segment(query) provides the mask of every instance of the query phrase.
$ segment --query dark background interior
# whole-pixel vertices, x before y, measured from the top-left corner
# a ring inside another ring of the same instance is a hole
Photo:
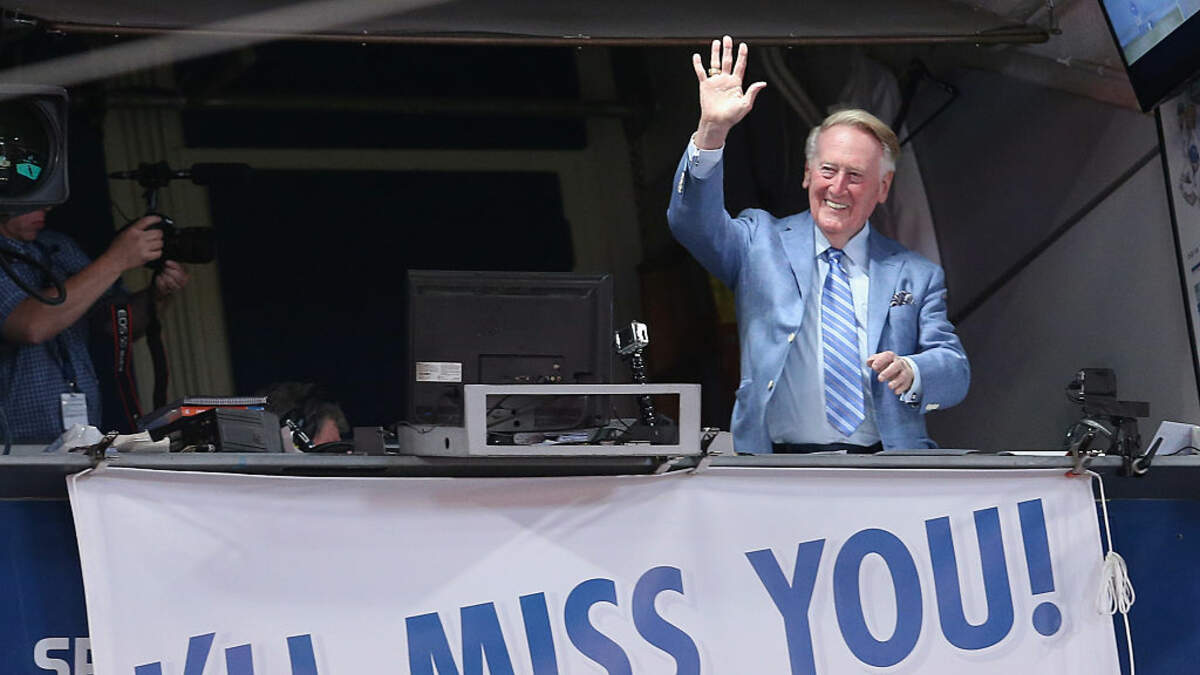
[[[400,418],[404,344],[407,322],[403,312],[404,277],[407,269],[430,269],[565,272],[573,268],[573,249],[556,174],[541,172],[476,172],[253,170],[248,180],[212,185],[209,194],[237,394],[253,393],[276,381],[297,380],[318,382],[340,401],[353,425],[387,424]],[[436,48],[280,43],[255,47],[253,65],[222,86],[229,93],[321,99],[399,95],[442,97],[576,97],[578,86],[572,52],[559,48]],[[258,110],[187,110],[183,116],[185,138],[190,147],[576,149],[585,145],[583,120],[494,116],[401,115],[355,110],[300,110],[283,108]],[[112,238],[100,111],[88,101],[95,91],[75,91],[69,128],[71,199],[49,215],[49,226],[73,235],[93,258],[103,252]],[[177,65],[177,77],[183,88],[204,86],[236,56],[223,55]],[[512,67],[511,79],[499,82],[484,65],[502,59]],[[48,53],[78,50],[73,38],[43,46]],[[94,350],[99,371],[109,370],[111,346]],[[115,400],[106,400],[106,414],[120,409]],[[404,71],[403,88],[392,75]],[[116,427],[121,418],[107,414]]]

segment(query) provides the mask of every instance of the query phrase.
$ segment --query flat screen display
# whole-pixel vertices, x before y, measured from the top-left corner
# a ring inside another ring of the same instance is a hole
[[[1200,0],[1101,0],[1100,4],[1113,37],[1120,52],[1131,84],[1142,110],[1149,111],[1170,95],[1177,92],[1200,72]]]
[[[409,270],[407,280],[408,335],[405,421],[421,425],[463,426],[463,384],[594,384],[611,382],[613,353],[612,278],[607,274]],[[607,397],[565,397],[557,401],[520,402],[511,397],[503,403],[506,411],[528,413],[520,431],[560,430],[596,426],[608,421]],[[521,421],[515,418],[511,421],[489,421],[489,432],[513,432]]]
[[[1103,0],[1116,38],[1126,63],[1133,64],[1149,52],[1200,10],[1200,0]]]

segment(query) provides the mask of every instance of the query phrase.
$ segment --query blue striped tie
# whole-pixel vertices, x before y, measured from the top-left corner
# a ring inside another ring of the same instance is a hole
[[[829,272],[825,280],[821,301],[822,309],[822,341],[823,345],[826,416],[831,425],[848,437],[865,420],[865,413],[858,342],[853,301],[847,273],[842,263],[844,251],[831,247],[823,253],[829,264]]]

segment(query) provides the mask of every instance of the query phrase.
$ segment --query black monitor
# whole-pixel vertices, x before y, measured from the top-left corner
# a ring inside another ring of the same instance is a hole
[[[1149,111],[1178,90],[1200,71],[1200,0],[1099,0],[1111,32],[1116,42],[1141,109]]]
[[[405,420],[411,424],[463,426],[463,384],[583,384],[611,382],[613,357],[612,280],[609,274],[409,270],[407,280],[407,309],[408,327]],[[508,411],[521,411],[528,430],[582,428],[606,424],[609,416],[605,397],[568,397],[547,403],[544,397],[532,397],[540,401],[527,409],[513,401],[505,401]],[[523,422],[515,416],[509,423],[497,426],[498,431]]]

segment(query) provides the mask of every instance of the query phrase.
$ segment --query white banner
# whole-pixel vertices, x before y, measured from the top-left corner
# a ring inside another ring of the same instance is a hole
[[[105,469],[71,478],[70,493],[79,541],[96,673],[100,675],[345,675],[349,674],[474,675],[697,674],[736,675],[869,673],[1118,675],[1112,619],[1094,609],[1103,559],[1089,479],[1065,477],[1062,471],[952,471],[728,468],[667,476],[479,479],[279,477]]]

